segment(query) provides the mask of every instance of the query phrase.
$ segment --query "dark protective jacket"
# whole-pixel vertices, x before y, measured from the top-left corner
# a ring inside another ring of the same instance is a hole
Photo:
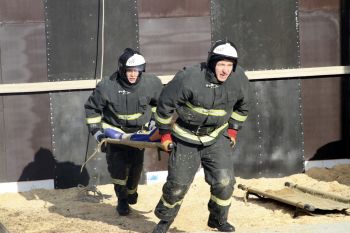
[[[140,81],[133,85],[127,84],[120,76],[119,72],[115,72],[112,76],[107,79],[102,80],[97,86],[85,104],[86,118],[87,124],[101,124],[101,128],[113,128],[119,131],[128,132],[135,132],[141,128],[150,121],[152,113],[152,106],[154,111],[157,105],[159,96],[163,86],[159,78],[150,74],[143,73]]]
[[[172,81],[166,85],[161,94],[156,113],[156,121],[162,135],[171,129],[173,135],[178,138],[187,142],[200,145],[210,145],[215,142],[219,135],[224,132],[229,128],[239,130],[246,119],[248,115],[249,95],[249,81],[241,67],[237,66],[236,71],[232,73],[226,81],[222,83],[217,80],[214,73],[206,67],[205,62],[189,68],[185,68],[177,73]],[[175,110],[178,116],[174,125],[172,117]]]

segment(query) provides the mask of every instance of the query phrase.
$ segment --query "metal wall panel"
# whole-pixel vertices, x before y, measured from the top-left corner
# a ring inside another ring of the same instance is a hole
[[[350,65],[350,2],[347,0],[341,0],[341,17],[340,21],[341,21],[340,25],[341,29],[341,65]],[[348,155],[348,159],[350,156],[350,145],[345,142],[350,142],[350,78],[349,80],[350,75],[349,75],[342,78],[342,82],[341,84],[342,88],[341,93],[342,91],[342,140],[346,143],[347,147]]]
[[[5,23],[0,25],[0,29],[1,67],[3,76],[2,79],[3,83],[17,83],[40,82],[47,81],[46,52],[45,28],[43,23],[23,23],[9,24]]]
[[[342,127],[341,116],[341,110],[342,106],[341,99],[341,78],[323,78],[321,79],[307,79],[302,81],[303,116],[305,148],[305,157],[307,160],[314,159],[335,159],[344,156],[344,154],[335,153],[337,146],[333,143],[332,151],[327,150],[320,155],[320,150],[329,143],[333,142],[341,146],[337,141],[341,140],[341,131]],[[325,0],[321,1],[311,1],[299,0],[300,40],[300,59],[302,67],[309,67],[341,65],[340,42],[340,1]]]
[[[137,5],[137,1],[123,0],[105,0],[105,22],[104,57],[104,61],[103,76],[110,76],[117,68],[119,56],[127,46],[135,49],[139,49],[139,34]],[[98,50],[101,51],[101,48]]]
[[[277,80],[275,81],[267,81],[251,82],[252,100],[250,114],[244,128],[238,135],[239,143],[235,153],[236,163],[235,168],[238,175],[244,177],[269,176],[282,176],[303,171],[303,151],[300,90],[300,80]],[[297,3],[291,0],[285,1],[272,0],[266,1],[253,0],[249,1],[238,0],[234,1],[218,1],[211,1],[212,27],[212,36],[213,40],[228,38],[234,42],[238,48],[239,62],[246,70],[295,68],[299,66],[298,58],[299,54],[297,22],[296,21]]]
[[[43,178],[48,179],[53,177],[53,166],[50,170],[49,164],[42,163],[43,160],[49,160],[52,158],[51,147],[51,135],[48,110],[49,110],[49,102],[46,94],[35,94],[31,95],[18,95],[4,96],[4,118],[5,126],[4,139],[6,147],[6,182],[13,182],[19,180],[37,180]],[[35,161],[37,170],[33,171],[34,170],[25,169],[27,165]]]
[[[185,66],[189,66],[206,60],[211,38],[210,35],[210,17],[181,17],[179,18],[168,18],[140,19],[140,41],[141,51],[145,56],[147,63],[147,71],[159,75],[174,74],[180,69]]]
[[[48,59],[48,76],[50,81],[63,80],[93,79],[96,67],[99,75],[100,52],[98,58],[98,66],[95,67],[96,61],[98,30],[98,12],[102,10],[102,5],[97,5],[103,1],[89,0],[64,1],[46,0],[46,7],[47,12],[46,16]],[[91,92],[66,92],[50,93],[51,105],[54,155],[57,161],[55,172],[55,188],[75,187],[78,183],[85,184],[89,183],[102,184],[110,181],[105,159],[103,154],[96,155],[93,160],[89,162],[83,174],[79,171],[87,155],[91,155],[96,144],[95,140],[89,137],[85,123],[84,104]],[[109,76],[115,71],[119,54],[127,47],[138,48],[138,33],[136,5],[136,1],[113,1],[105,1],[105,9],[104,76]],[[99,44],[102,42],[100,34]]]
[[[83,79],[94,79],[94,74],[96,61],[95,60],[97,49],[98,15],[98,1],[93,0],[83,1],[85,0],[66,1],[46,0],[45,5],[47,49],[48,77],[49,81],[57,81]]]
[[[106,163],[101,157],[104,154],[100,154],[90,161],[87,167],[88,171],[84,169],[84,173],[80,174],[81,167],[87,156],[92,154],[96,145],[95,139],[89,135],[87,127],[85,123],[85,114],[83,105],[92,91],[83,91],[79,92],[65,92],[51,93],[50,96],[52,109],[51,109],[53,129],[52,143],[53,145],[53,153],[57,161],[55,169],[55,188],[63,188],[74,187],[80,184],[87,185],[89,181],[94,182],[94,184],[99,184],[102,180],[106,181],[109,177],[107,172]]]
[[[50,81],[64,80],[93,79],[97,62],[97,76],[99,77],[100,70],[101,48],[98,51],[96,47],[102,43],[101,31],[102,25],[102,14],[98,13],[102,11],[101,1],[91,0],[74,0],[76,1],[64,0],[59,1],[53,0],[47,0],[45,5],[46,13],[46,23],[48,58],[48,76]],[[136,6],[134,1],[111,1],[105,1],[105,21],[104,26],[105,30],[104,47],[104,76],[109,76],[116,68],[118,57],[125,47],[132,47],[137,48],[138,44],[137,33],[137,21]],[[98,61],[95,60],[98,54]]]
[[[28,95],[10,95],[1,97],[2,105],[0,121],[1,133],[1,152],[2,163],[0,179],[7,182],[21,180],[33,180],[53,178],[53,168],[46,162],[52,158],[51,147],[51,133],[49,121],[49,99],[47,94],[30,94]],[[1,83],[21,83],[47,81],[46,64],[45,29],[44,23],[32,23],[4,23],[0,25],[1,75]]]
[[[7,181],[6,176],[7,178],[7,166],[6,168],[7,160],[6,149],[5,138],[4,131],[5,133],[4,108],[3,100],[4,102],[4,97],[0,95],[0,132],[3,132],[1,133],[0,134],[0,160],[2,161],[0,164],[0,182],[5,182]],[[1,77],[1,72],[0,74],[0,79]]]
[[[175,1],[171,0],[139,0],[138,3],[139,18],[157,18],[180,17],[191,17],[206,16],[210,16],[210,10],[209,6],[210,2],[209,0],[179,0]]]
[[[25,0],[1,0],[0,3],[0,22],[9,22],[13,23],[24,22],[44,22],[43,0],[29,0],[31,1]]]
[[[288,0],[284,1],[274,0],[261,1],[257,0],[252,0],[248,1],[240,0],[233,1],[227,0],[221,1],[212,1],[211,7],[212,15],[212,33],[213,40],[229,38],[237,45],[241,65],[247,70],[274,69],[293,68],[298,67],[299,46],[298,48],[298,34],[296,22],[296,14],[297,10],[296,1]]]
[[[317,11],[326,11],[333,10],[338,11],[339,9],[340,1],[344,1],[342,0],[299,0],[298,3],[300,12],[303,11],[308,11],[312,12]],[[346,1],[348,0],[344,0]]]

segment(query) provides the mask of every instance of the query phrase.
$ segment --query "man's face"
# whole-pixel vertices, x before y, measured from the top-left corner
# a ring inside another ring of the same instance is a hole
[[[215,72],[217,79],[221,82],[225,82],[231,73],[233,69],[233,62],[228,60],[222,60],[217,62],[215,68]]]
[[[134,69],[130,68],[132,69],[127,69],[126,72],[126,76],[129,82],[132,84],[136,82],[139,75],[139,71],[136,69]]]

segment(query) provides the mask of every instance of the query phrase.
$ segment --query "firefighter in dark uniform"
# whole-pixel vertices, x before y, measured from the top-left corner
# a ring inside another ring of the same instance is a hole
[[[185,68],[177,73],[172,81],[167,84],[161,93],[156,113],[156,123],[159,128],[163,145],[173,145],[169,159],[167,180],[163,187],[163,194],[155,209],[155,215],[161,220],[152,231],[158,233],[167,231],[179,211],[183,199],[189,188],[200,165],[204,168],[206,182],[210,185],[211,196],[208,205],[209,213],[208,226],[223,232],[231,232],[235,230],[234,226],[227,222],[228,214],[235,182],[233,167],[233,152],[232,148],[236,141],[236,134],[241,128],[248,115],[249,87],[249,82],[242,68],[237,65],[237,51],[234,45],[228,41],[217,41],[209,51],[207,62],[189,68]],[[176,110],[177,119],[172,119]]]
[[[126,48],[118,60],[118,70],[107,79],[103,79],[97,86],[85,104],[86,118],[89,130],[98,142],[105,138],[104,129],[109,128],[113,129],[121,133],[133,133],[145,129],[150,122],[155,111],[159,96],[163,86],[159,78],[153,75],[144,73],[146,64],[143,56],[136,51],[130,48]],[[130,212],[129,204],[136,204],[138,196],[137,189],[143,167],[144,155],[144,150],[139,149],[126,146],[108,144],[106,150],[106,157],[108,166],[108,170],[111,176],[115,192],[118,199],[117,212],[121,215],[128,215]]]

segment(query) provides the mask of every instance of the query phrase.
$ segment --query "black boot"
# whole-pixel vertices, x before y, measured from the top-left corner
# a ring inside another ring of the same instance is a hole
[[[161,220],[155,227],[152,233],[166,233],[170,227],[170,225],[171,225],[173,221],[167,221]]]
[[[138,193],[132,193],[134,194],[129,194],[128,197],[128,204],[133,205],[137,203],[138,195]]]
[[[212,228],[216,228],[218,231],[223,232],[234,232],[235,230],[234,226],[229,223],[226,221],[221,223],[216,219],[210,215],[208,221],[208,226]]]
[[[118,200],[117,211],[121,216],[125,216],[130,214],[130,210],[129,205],[127,199],[120,199],[122,200]]]

